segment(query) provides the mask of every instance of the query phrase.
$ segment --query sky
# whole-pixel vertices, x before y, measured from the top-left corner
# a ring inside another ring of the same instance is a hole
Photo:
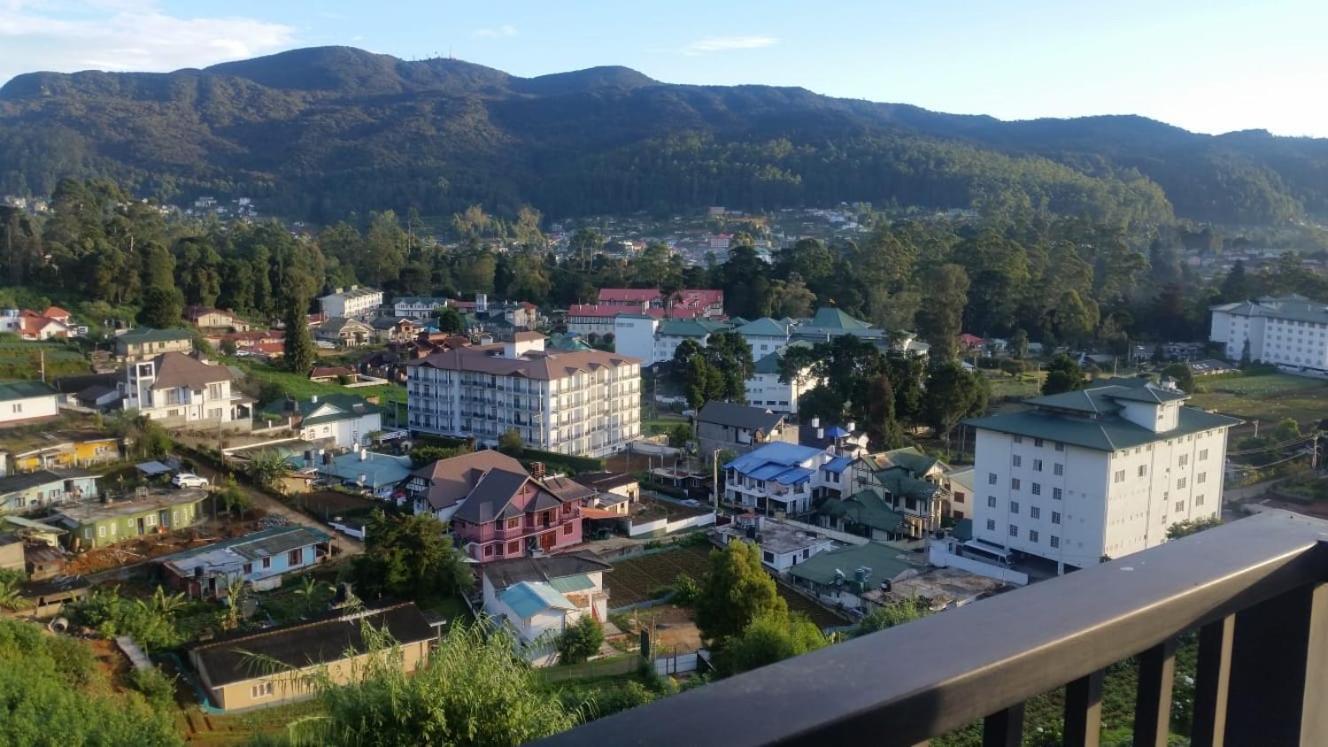
[[[307,46],[348,45],[409,59],[449,55],[525,77],[610,64],[626,65],[665,82],[725,85],[751,83],[801,87],[834,96],[919,105],[932,110],[1020,119],[1108,114],[1140,114],[1202,133],[1264,128],[1277,134],[1328,137],[1328,46],[1321,40],[1328,23],[1328,3],[1323,0],[1112,0],[897,0],[810,2],[738,0],[530,1],[381,0],[371,3],[324,0],[228,0],[224,3],[174,0],[0,0],[0,82],[34,69],[67,72],[89,69],[159,71],[197,67]]]

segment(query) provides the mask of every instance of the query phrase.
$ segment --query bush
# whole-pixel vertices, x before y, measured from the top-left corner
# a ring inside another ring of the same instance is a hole
[[[175,678],[168,676],[157,667],[152,667],[147,669],[134,669],[131,673],[129,678],[131,683],[138,691],[142,693],[151,705],[159,710],[170,710],[175,704]]]
[[[532,449],[526,446],[521,453],[521,461],[528,466],[532,462],[541,462],[547,465],[551,471],[556,469],[574,474],[585,472],[604,471],[604,459],[568,455],[547,451]]]
[[[599,622],[589,615],[583,615],[580,619],[565,629],[555,640],[555,647],[559,654],[559,663],[570,664],[582,662],[597,653],[604,639],[602,627]]]
[[[156,603],[149,603],[142,600],[131,600],[120,597],[116,589],[108,590],[97,590],[73,606],[71,617],[76,623],[93,628],[104,638],[113,638],[120,635],[128,635],[147,650],[174,648],[185,641],[175,624],[174,611]],[[163,599],[169,600],[174,598],[162,595]]]
[[[689,607],[695,603],[700,594],[700,586],[696,580],[686,573],[678,573],[673,586],[674,595],[671,601],[678,606]]]

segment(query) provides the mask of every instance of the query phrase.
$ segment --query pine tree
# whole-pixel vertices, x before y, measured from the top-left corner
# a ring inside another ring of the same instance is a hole
[[[293,302],[289,305],[285,318],[284,362],[286,369],[297,373],[306,374],[312,369],[316,359],[316,352],[304,311],[306,304]]]

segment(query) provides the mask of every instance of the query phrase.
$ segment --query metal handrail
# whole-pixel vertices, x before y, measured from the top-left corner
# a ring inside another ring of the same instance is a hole
[[[1328,706],[1328,610],[1328,522],[1282,511],[1269,511],[1144,551],[733,677],[594,722],[544,740],[543,744],[704,745],[832,744],[867,741],[874,744],[913,745],[986,718],[988,744],[1017,744],[1001,728],[1011,728],[1027,699],[1068,685],[1088,682],[1113,663],[1148,651],[1141,661],[1170,661],[1170,647],[1180,634],[1197,629],[1224,642],[1216,654],[1201,647],[1199,688],[1223,693],[1221,703],[1208,703],[1207,723],[1225,723],[1228,744],[1243,744],[1258,734],[1260,744],[1328,743],[1328,724],[1318,723]],[[1145,667],[1141,666],[1140,708],[1135,729],[1160,727],[1165,739],[1167,708],[1147,710]],[[1156,690],[1170,703],[1170,668],[1158,665]],[[1258,679],[1262,668],[1278,673],[1276,678]],[[1210,664],[1216,655],[1226,656],[1224,668]],[[1097,744],[1097,733],[1076,743]]]

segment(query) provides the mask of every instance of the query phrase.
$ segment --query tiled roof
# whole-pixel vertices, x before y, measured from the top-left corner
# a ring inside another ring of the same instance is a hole
[[[483,565],[483,575],[499,590],[522,581],[544,581],[551,582],[557,579],[597,572],[612,571],[612,566],[587,553],[562,553],[545,557],[526,557],[494,561]]]
[[[156,376],[152,384],[154,390],[182,387],[193,389],[199,389],[210,383],[229,381],[233,378],[229,370],[223,366],[206,364],[181,352],[169,352],[157,356],[154,360]]]
[[[756,336],[787,337],[789,333],[787,326],[768,317],[763,317],[745,324],[735,330],[739,334],[745,336]]]
[[[438,460],[412,472],[412,476],[430,482],[424,497],[435,510],[445,508],[464,500],[483,475],[491,469],[504,469],[512,472],[525,471],[519,461],[495,450],[484,450]]]
[[[1180,407],[1177,428],[1163,432],[1154,432],[1118,416],[1112,415],[1097,419],[1072,417],[1042,410],[1031,410],[966,420],[965,424],[977,428],[1036,438],[1051,440],[1103,451],[1114,451],[1173,438],[1216,428],[1233,426],[1243,422],[1238,419],[1189,407]]]
[[[725,402],[711,401],[702,406],[697,415],[697,422],[707,423],[754,430],[760,430],[768,434],[784,422],[786,416],[761,407]]]
[[[128,331],[117,337],[117,341],[123,342],[127,345],[148,342],[161,342],[185,340],[192,339],[192,332],[182,329],[156,329],[148,327],[140,327]]]

